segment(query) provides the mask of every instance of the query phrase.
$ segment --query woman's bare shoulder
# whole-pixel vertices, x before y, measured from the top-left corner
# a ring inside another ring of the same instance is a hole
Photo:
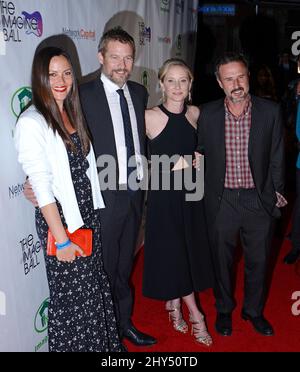
[[[161,110],[157,106],[146,110],[145,112],[146,132],[149,138],[154,138],[162,129],[165,126],[167,119]]]
[[[149,116],[150,117],[159,115],[161,112],[161,111],[158,106],[154,106],[154,107],[148,109],[147,108],[145,112],[146,116]]]
[[[189,105],[188,108],[189,113],[192,119],[196,122],[198,119],[200,114],[200,110],[199,107],[193,105]]]

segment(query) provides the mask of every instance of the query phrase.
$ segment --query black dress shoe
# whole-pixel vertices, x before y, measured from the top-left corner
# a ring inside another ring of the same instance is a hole
[[[132,325],[123,332],[123,337],[133,343],[134,345],[139,346],[149,346],[157,343],[157,340],[151,336],[143,333],[139,331]]]
[[[244,312],[242,312],[242,318],[245,320],[249,320],[252,324],[255,330],[259,333],[266,336],[270,336],[274,335],[274,331],[270,323],[262,316],[252,317],[246,313]]]
[[[296,249],[292,249],[284,258],[284,263],[289,264],[294,264],[299,259],[300,255],[300,250]]]
[[[218,333],[223,336],[231,336],[232,332],[232,317],[231,313],[217,313],[216,323],[215,324],[215,328]]]

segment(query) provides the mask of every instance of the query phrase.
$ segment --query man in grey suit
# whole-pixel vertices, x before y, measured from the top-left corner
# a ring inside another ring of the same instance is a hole
[[[245,261],[245,293],[242,314],[242,318],[251,322],[255,330],[264,335],[273,335],[273,328],[263,315],[266,293],[266,276],[271,248],[271,242],[274,218],[281,216],[279,207],[286,205],[286,201],[282,195],[284,187],[284,155],[281,114],[279,105],[271,101],[253,96],[249,94],[249,75],[247,62],[241,54],[228,53],[218,60],[216,67],[216,78],[226,97],[220,100],[203,105],[200,116],[198,128],[198,151],[205,156],[205,195],[204,199],[216,278],[215,294],[216,298],[217,317],[215,326],[218,333],[228,337],[232,332],[232,312],[235,306],[233,291],[232,274],[234,255],[238,237],[240,237],[243,248]]]

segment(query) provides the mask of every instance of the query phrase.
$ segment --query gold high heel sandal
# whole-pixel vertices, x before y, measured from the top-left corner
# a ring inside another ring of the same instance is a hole
[[[173,328],[177,331],[182,333],[186,333],[188,330],[188,326],[184,319],[183,318],[180,305],[176,307],[171,307],[167,305],[166,304],[166,309],[169,313],[169,319],[170,323],[172,321]]]
[[[211,346],[213,342],[211,337],[207,330],[204,319],[204,316],[202,315],[201,319],[197,320],[194,319],[190,313],[189,319],[192,325],[191,334],[192,336],[193,334],[197,342],[209,347],[210,346]]]

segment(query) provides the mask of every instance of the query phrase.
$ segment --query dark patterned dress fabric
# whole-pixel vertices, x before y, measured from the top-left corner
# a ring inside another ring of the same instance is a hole
[[[59,262],[56,257],[45,256],[46,268],[50,293],[50,302],[48,314],[48,324],[49,348],[50,352],[114,352],[122,350],[118,334],[110,288],[107,276],[103,268],[100,227],[100,217],[99,210],[94,210],[92,198],[92,191],[90,181],[86,174],[89,164],[82,152],[79,136],[75,132],[71,137],[77,149],[76,153],[67,148],[71,173],[79,208],[86,228],[91,228],[93,232],[93,254],[89,257],[77,257],[73,263]],[[46,249],[48,225],[37,207],[36,212],[36,225],[39,238],[44,249]],[[65,222],[60,204],[57,203],[64,226]]]

